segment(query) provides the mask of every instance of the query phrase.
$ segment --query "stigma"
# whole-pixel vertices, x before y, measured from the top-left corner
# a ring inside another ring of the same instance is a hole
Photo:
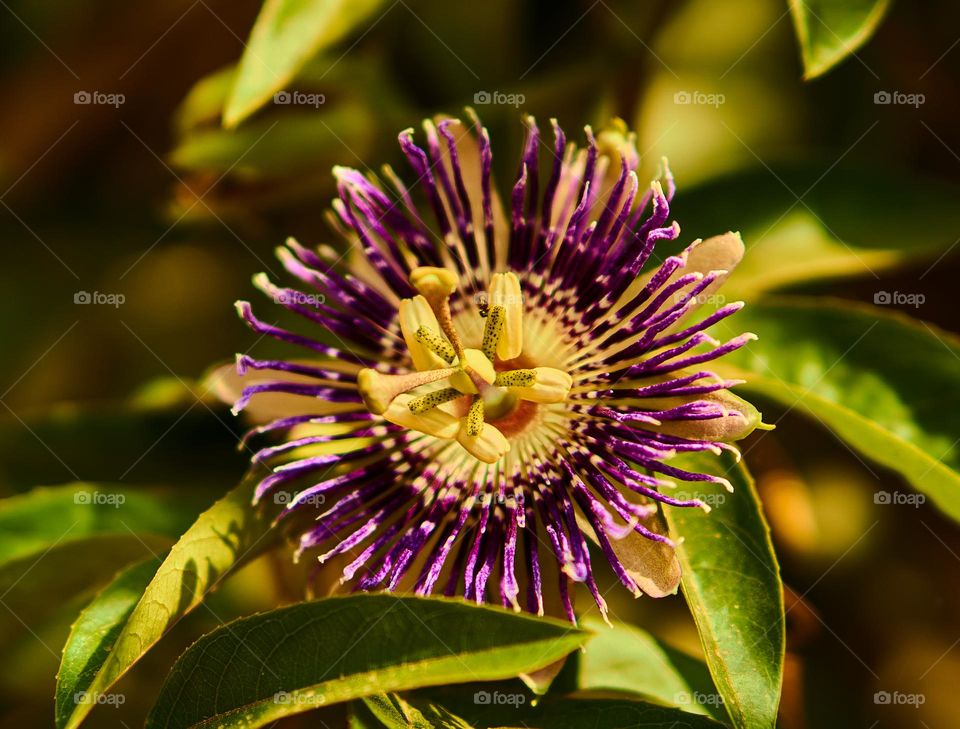
[[[368,410],[401,427],[456,442],[479,461],[493,465],[509,451],[518,408],[566,401],[573,383],[569,373],[527,361],[524,368],[512,367],[523,355],[523,297],[519,278],[512,272],[494,274],[475,315],[483,318],[482,334],[477,341],[464,341],[455,327],[450,301],[458,286],[457,276],[447,268],[418,266],[408,277],[418,295],[402,300],[399,307],[400,330],[414,370],[404,374],[385,374],[371,367],[360,371],[357,386]]]

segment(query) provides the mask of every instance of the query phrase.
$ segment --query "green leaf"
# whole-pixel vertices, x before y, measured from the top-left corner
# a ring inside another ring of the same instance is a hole
[[[718,720],[725,720],[727,715],[719,701],[708,668],[702,661],[664,643],[645,631],[625,623],[617,623],[611,628],[598,619],[588,619],[584,626],[594,630],[596,634],[580,658],[579,688],[589,690],[609,689],[640,694],[694,713],[707,714]]]
[[[258,517],[251,504],[252,478],[248,478],[200,516],[172,548],[148,585],[120,631],[113,647],[97,671],[87,690],[91,695],[102,695],[144,655],[176,621],[199,605],[207,594],[231,568],[263,551],[272,544],[269,520]],[[77,704],[59,727],[77,728],[92,708],[93,704]]]
[[[808,80],[822,75],[862,47],[873,35],[889,9],[892,0],[788,0],[804,64],[804,78]]]
[[[170,673],[146,725],[151,728],[200,726],[255,727],[323,705],[386,692],[440,684],[503,679],[544,667],[583,644],[590,634],[566,623],[458,601],[374,594],[339,597],[295,605],[238,620],[203,637],[187,650]]]
[[[266,0],[256,21],[242,57],[232,92],[224,113],[224,126],[234,127],[267,102],[273,95],[284,87],[311,58],[352,32],[382,4],[382,0]]]
[[[751,298],[757,293],[812,280],[858,275],[865,276],[903,264],[939,257],[953,245],[960,225],[959,188],[951,184],[921,179],[904,184],[904,176],[887,170],[830,169],[829,160],[820,165],[775,165],[768,169],[761,167],[722,176],[679,194],[675,206],[680,224],[690,233],[705,237],[728,230],[740,230],[747,249],[745,257],[721,290],[724,295]]]
[[[492,692],[481,688],[477,691],[452,690],[442,689],[428,698],[418,691],[416,697],[407,697],[408,702],[429,716],[429,707],[435,705],[434,697],[442,703],[447,716],[452,712],[459,720],[476,729],[489,729],[507,727],[525,727],[529,729],[595,729],[599,727],[628,727],[632,729],[719,729],[724,726],[707,717],[645,702],[638,697],[597,697],[586,694],[562,698],[548,697],[534,705],[520,694]]]
[[[731,456],[721,458],[699,454],[684,454],[671,461],[671,465],[727,478],[735,489],[730,495],[714,483],[686,484],[689,498],[694,495],[714,507],[710,514],[693,508],[664,508],[672,538],[682,541],[676,549],[683,569],[682,588],[700,634],[707,663],[728,714],[737,729],[771,729],[775,726],[783,673],[785,635],[783,595],[779,569],[752,479],[742,464],[736,464]]]
[[[84,695],[99,668],[106,659],[118,635],[162,561],[162,558],[151,557],[120,572],[93,600],[83,611],[73,625],[63,652],[63,656],[58,674],[55,698],[56,727],[63,727],[75,705],[89,699],[89,695]]]
[[[960,344],[955,337],[932,326],[897,313],[888,313],[876,307],[801,297],[783,297],[747,307],[719,330],[718,336],[733,333],[731,327],[756,333],[760,338],[725,359],[716,371],[748,380],[741,388],[774,399],[789,408],[813,417],[861,454],[901,474],[953,519],[960,520],[960,452],[956,441],[960,428],[960,394],[957,387],[957,373],[960,368]]]

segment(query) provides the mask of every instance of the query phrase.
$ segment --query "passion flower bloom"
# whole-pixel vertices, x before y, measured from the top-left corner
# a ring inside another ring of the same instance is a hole
[[[678,238],[680,228],[668,219],[675,185],[664,161],[660,179],[640,190],[634,137],[619,120],[596,137],[588,126],[584,148],[571,143],[554,120],[552,143],[543,141],[535,121],[527,117],[524,149],[505,213],[492,180],[489,134],[470,109],[468,125],[453,118],[424,122],[425,144],[417,145],[412,128],[398,136],[416,179],[408,185],[386,166],[382,178],[347,168],[334,168],[339,194],[329,219],[346,244],[347,254],[288,241],[277,256],[300,288],[281,288],[260,274],[256,286],[303,321],[297,332],[257,318],[248,302],[238,302],[239,313],[254,331],[307,350],[309,359],[261,360],[238,356],[238,373],[249,378],[233,410],[286,395],[284,410],[251,434],[285,433],[285,442],[260,449],[253,459],[272,468],[256,488],[255,499],[284,493],[285,515],[310,515],[298,548],[343,565],[341,581],[361,590],[384,589],[457,595],[543,614],[545,595],[574,621],[570,584],[584,582],[603,612],[606,606],[596,584],[588,542],[592,542],[630,593],[662,596],[676,591],[680,567],[658,518],[658,508],[707,507],[700,499],[669,495],[678,481],[729,484],[726,479],[669,465],[676,453],[721,451],[760,423],[757,411],[726,390],[733,385],[706,366],[750,340],[751,333],[720,343],[705,331],[742,308],[738,301],[693,318],[689,315],[714,294],[744,251],[737,233],[695,242],[677,255],[656,256],[656,243]]]

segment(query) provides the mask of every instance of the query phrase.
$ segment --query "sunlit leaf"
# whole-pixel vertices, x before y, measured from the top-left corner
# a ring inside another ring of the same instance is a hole
[[[98,669],[106,659],[118,635],[162,561],[162,558],[152,557],[127,568],[118,574],[93,600],[83,611],[73,625],[63,652],[63,656],[58,674],[55,701],[56,726],[63,727],[77,703],[97,699],[86,692]]]
[[[175,622],[202,602],[205,596],[229,570],[242,561],[250,559],[271,545],[269,520],[258,517],[251,505],[252,484],[246,480],[202,514],[173,547],[148,585],[120,631],[112,648],[87,688],[90,695],[105,695],[113,684],[158,641]],[[74,727],[79,725],[95,704],[85,703],[75,707],[61,726]]]
[[[262,7],[243,54],[230,98],[224,113],[224,124],[229,127],[235,126],[265,103],[277,92],[281,90],[310,59],[354,30],[382,4],[382,0],[267,0]]]
[[[889,9],[892,0],[788,0],[802,56],[806,79],[811,79],[823,74],[861,48],[873,35]]]
[[[722,290],[724,295],[751,297],[758,292],[818,279],[871,274],[911,261],[934,259],[954,245],[960,225],[960,209],[956,204],[960,189],[948,184],[922,179],[905,184],[903,175],[888,171],[854,170],[837,167],[828,171],[829,161],[821,165],[761,167],[724,176],[686,191],[681,188],[673,210],[684,229],[703,237],[728,230],[740,230],[747,249],[745,257]]]
[[[366,708],[380,724],[389,729],[474,729],[470,724],[438,705],[431,703],[418,708],[397,694],[378,694],[363,699]],[[355,716],[361,716],[358,711]]]
[[[760,338],[724,361],[717,370],[744,377],[748,383],[741,388],[777,400],[791,410],[813,417],[864,456],[898,472],[953,519],[960,519],[960,450],[956,441],[960,428],[960,394],[955,383],[960,366],[960,344],[954,336],[919,321],[875,307],[797,297],[783,298],[747,306],[730,325],[755,332]]]
[[[580,646],[590,634],[566,623],[457,601],[374,594],[339,597],[299,604],[239,620],[200,639],[177,662],[167,679],[146,726],[153,728],[189,727],[198,724],[223,727],[256,727],[323,705],[379,693],[440,684],[503,679],[541,668]]]
[[[584,624],[596,633],[588,648],[580,657],[579,687],[588,690],[611,689],[640,694],[682,708],[686,711],[707,714],[719,720],[726,720],[727,715],[719,701],[715,700],[717,694],[707,667],[702,661],[664,643],[645,631],[625,623],[614,623],[613,629],[596,619],[588,619]]]
[[[683,569],[682,590],[698,628],[706,657],[706,661],[720,696],[699,703],[722,703],[737,729],[771,729],[775,726],[783,673],[784,647],[784,605],[779,569],[753,482],[743,465],[734,463],[732,457],[717,458],[709,455],[686,454],[670,462],[690,470],[723,476],[733,484],[734,493],[727,493],[717,484],[702,483],[687,485],[688,499],[694,495],[714,507],[710,514],[694,508],[665,508],[665,515],[673,537],[684,540],[676,547]]]

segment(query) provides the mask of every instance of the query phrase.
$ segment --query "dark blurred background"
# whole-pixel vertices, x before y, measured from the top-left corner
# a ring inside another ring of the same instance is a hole
[[[497,0],[481,3],[398,0],[365,29],[308,65],[295,87],[326,96],[318,108],[270,105],[229,133],[219,123],[225,94],[260,4],[254,0],[168,0],[161,2],[9,0],[0,4],[0,227],[5,253],[0,275],[0,321],[5,356],[0,361],[0,418],[29,442],[31,418],[64,401],[119,401],[161,376],[190,389],[208,368],[251,346],[252,337],[236,318],[232,302],[256,295],[248,281],[256,271],[279,272],[271,250],[290,234],[309,244],[337,243],[325,223],[334,164],[375,168],[387,161],[406,174],[396,143],[397,132],[438,111],[456,114],[482,92],[523,96],[516,104],[476,105],[491,132],[501,187],[513,175],[522,132],[519,112],[558,119],[572,137],[582,125],[620,116],[637,131],[643,171],[652,177],[662,154],[668,156],[681,191],[673,210],[688,240],[722,231],[698,227],[700,222],[752,220],[782,182],[780,170],[811,165],[853,227],[865,230],[866,268],[824,265],[828,280],[802,289],[870,303],[877,289],[923,292],[926,302],[908,313],[956,332],[958,258],[942,240],[938,253],[887,271],[889,251],[870,251],[874,217],[895,210],[908,225],[878,232],[909,246],[930,232],[960,240],[955,218],[932,220],[919,208],[914,217],[897,191],[931,185],[948,198],[960,185],[960,46],[960,10],[953,2],[897,3],[870,44],[821,79],[805,82],[785,0],[692,0],[685,2]],[[744,445],[761,491],[788,587],[789,656],[783,727],[950,727],[960,725],[954,693],[960,679],[960,546],[956,528],[928,506],[874,504],[876,491],[907,492],[901,479],[862,461],[813,421],[768,407],[764,415],[779,428]],[[628,602],[611,594],[611,607],[618,616],[647,626],[693,652],[701,650],[681,600]],[[790,195],[756,225],[762,234],[816,256],[824,234]],[[862,170],[875,170],[891,194],[865,204],[855,182]],[[263,572],[240,580],[241,606],[267,604]],[[43,484],[71,479],[70,466],[43,452]],[[875,93],[896,90],[925,97],[920,105],[875,104]],[[920,693],[922,706],[877,704],[877,691]],[[757,259],[752,275],[777,277],[777,255]],[[51,676],[56,664],[47,656],[36,660],[37,673]],[[682,103],[684,94],[712,94],[716,103]],[[85,94],[114,95],[103,103],[82,103]],[[3,692],[29,691],[11,677]]]

